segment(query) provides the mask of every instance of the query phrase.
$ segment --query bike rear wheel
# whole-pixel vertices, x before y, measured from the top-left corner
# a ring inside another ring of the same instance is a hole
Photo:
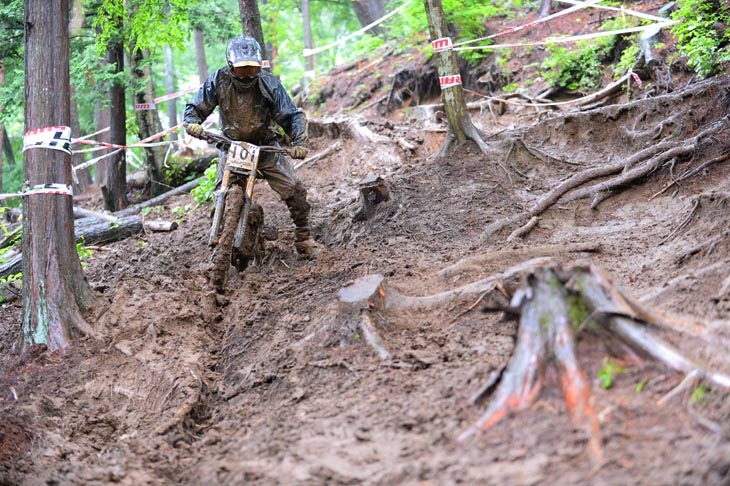
[[[213,267],[211,273],[211,281],[215,288],[220,292],[224,291],[228,274],[232,261],[233,242],[244,202],[244,189],[235,183],[228,190],[226,194],[225,207],[221,232],[216,249],[212,258]]]

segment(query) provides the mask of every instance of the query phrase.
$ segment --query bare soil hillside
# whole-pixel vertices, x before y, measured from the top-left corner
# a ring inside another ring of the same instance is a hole
[[[669,93],[603,109],[546,111],[511,104],[503,115],[487,110],[470,112],[492,150],[489,158],[468,142],[443,159],[432,157],[445,138],[445,121],[438,118],[419,119],[401,108],[384,117],[375,103],[355,116],[345,113],[346,95],[312,120],[312,155],[339,144],[328,156],[300,167],[298,174],[309,189],[315,235],[329,250],[315,261],[301,259],[293,249],[293,231],[285,206],[264,183],[257,187],[269,223],[280,230],[263,263],[231,276],[225,296],[216,296],[207,279],[209,206],[196,206],[187,194],[170,200],[152,216],[179,220],[180,227],[171,233],[151,233],[102,247],[90,257],[85,275],[104,303],[88,319],[100,336],[84,338],[63,352],[16,353],[22,311],[19,303],[4,304],[0,312],[0,484],[228,485],[479,484],[730,485],[730,402],[727,390],[694,386],[658,404],[685,376],[589,332],[579,333],[578,356],[592,384],[601,430],[602,462],[589,456],[586,434],[572,423],[552,374],[534,405],[464,442],[455,439],[473,424],[489,404],[489,393],[476,396],[495,370],[503,369],[513,351],[518,324],[505,313],[484,312],[485,307],[506,306],[507,300],[482,299],[482,294],[457,293],[437,305],[380,309],[373,324],[382,339],[380,348],[347,319],[337,299],[341,290],[369,275],[381,275],[393,290],[406,297],[435,295],[497,274],[541,256],[541,263],[598,265],[644,306],[677,317],[675,328],[655,324],[652,329],[688,356],[714,370],[730,374],[730,232],[730,168],[721,156],[727,151],[730,77],[673,86]],[[563,197],[540,213],[537,225],[522,236],[509,237],[531,217],[488,232],[490,225],[527,212],[556,186],[584,171],[627,160],[645,148],[702,134],[710,126],[715,130],[686,152],[595,199]],[[368,218],[355,217],[361,206],[359,186],[376,175],[382,178],[391,196]],[[607,359],[622,366],[603,388]]]

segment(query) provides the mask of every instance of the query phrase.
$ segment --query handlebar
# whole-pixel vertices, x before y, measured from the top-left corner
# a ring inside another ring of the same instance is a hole
[[[211,144],[216,144],[222,149],[228,149],[232,143],[237,142],[222,134],[218,134],[204,130],[199,138]],[[259,150],[267,152],[284,153],[291,155],[290,150],[285,148],[274,146],[259,146]]]

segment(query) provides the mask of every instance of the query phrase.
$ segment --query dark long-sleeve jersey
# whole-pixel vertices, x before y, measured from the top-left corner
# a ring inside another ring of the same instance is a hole
[[[280,82],[267,71],[262,70],[255,79],[247,83],[234,76],[229,69],[224,67],[216,71],[208,77],[191,102],[187,104],[184,114],[184,124],[201,123],[219,106],[222,133],[230,138],[260,145],[270,143],[277,138],[273,121],[282,127],[292,141],[292,145],[304,145],[307,140],[307,124],[305,114],[295,106],[290,97]]]

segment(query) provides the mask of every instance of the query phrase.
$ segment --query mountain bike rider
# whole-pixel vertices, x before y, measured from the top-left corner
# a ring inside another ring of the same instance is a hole
[[[278,140],[281,136],[273,124],[278,124],[291,139],[293,158],[302,159],[307,156],[307,121],[304,113],[296,107],[280,82],[268,72],[261,70],[262,58],[260,44],[251,37],[239,36],[231,40],[226,51],[227,66],[219,69],[209,76],[191,102],[187,104],[184,114],[184,126],[187,133],[197,138],[203,134],[202,122],[219,106],[222,133],[231,139],[261,145],[279,145]],[[287,205],[295,227],[295,249],[302,255],[313,257],[321,253],[322,247],[313,240],[309,225],[310,205],[307,200],[307,191],[297,177],[291,161],[284,153],[261,152],[258,168],[271,187]],[[225,165],[226,151],[220,151],[216,187],[220,184]]]

